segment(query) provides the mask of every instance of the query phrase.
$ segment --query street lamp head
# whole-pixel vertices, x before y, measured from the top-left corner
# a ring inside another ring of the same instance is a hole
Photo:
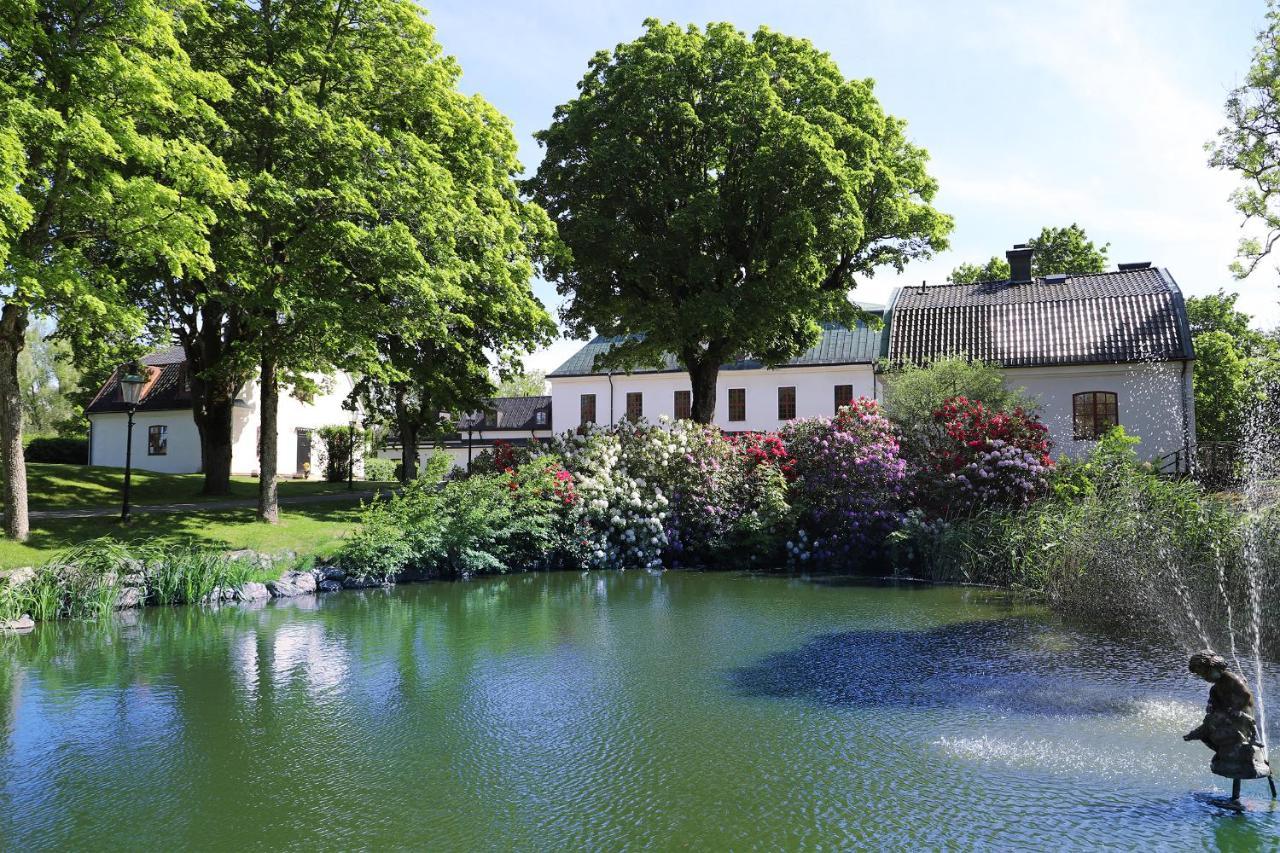
[[[126,405],[130,407],[134,407],[138,405],[145,380],[142,376],[134,372],[130,372],[120,378],[120,384],[122,396]]]

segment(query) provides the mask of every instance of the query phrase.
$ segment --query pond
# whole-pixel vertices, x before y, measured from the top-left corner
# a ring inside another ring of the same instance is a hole
[[[407,847],[439,849],[690,848],[909,846],[965,848],[1184,847],[1252,848],[1276,843],[1280,821],[1260,782],[1245,783],[1250,814],[1226,816],[1204,800],[1230,784],[1208,774],[1208,749],[1179,740],[1199,719],[1206,691],[1183,671],[1182,651],[1065,627],[1042,611],[978,589],[828,584],[747,574],[540,574],[342,594],[246,608],[149,610],[117,624],[63,623],[0,641],[0,849],[217,849]]]

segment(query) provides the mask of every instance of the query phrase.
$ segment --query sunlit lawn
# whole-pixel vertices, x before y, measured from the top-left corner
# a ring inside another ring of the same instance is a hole
[[[115,506],[121,500],[123,469],[44,463],[31,463],[27,465],[28,475],[29,505],[30,510],[74,509]],[[257,497],[258,480],[251,477],[233,477],[231,496],[212,497],[200,495],[204,477],[199,474],[174,475],[134,470],[131,476],[131,494],[134,505],[157,505]],[[281,497],[339,492],[347,490],[346,483],[281,479],[278,491]],[[367,489],[386,484],[356,481],[356,488]]]
[[[254,509],[215,510],[168,514],[150,513],[135,515],[129,527],[122,527],[116,518],[34,520],[29,541],[22,544],[0,539],[0,568],[37,564],[50,558],[60,549],[94,538],[108,536],[125,541],[153,541],[159,539],[193,541],[226,550],[245,548],[271,554],[293,552],[299,555],[325,556],[336,550],[345,535],[355,525],[359,511],[357,503],[340,502],[281,508],[279,525],[268,525],[254,521]]]

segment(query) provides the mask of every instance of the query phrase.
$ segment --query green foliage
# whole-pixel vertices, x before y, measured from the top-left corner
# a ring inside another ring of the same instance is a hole
[[[366,443],[366,435],[364,430],[346,425],[330,425],[318,428],[317,432],[323,444],[319,449],[326,480],[330,482],[344,482],[348,480],[351,464],[357,454],[362,454]]]
[[[364,460],[364,477],[366,481],[387,482],[395,479],[396,467],[397,463],[393,460],[380,458],[373,455],[365,455]]]
[[[969,360],[961,355],[938,359],[927,366],[905,365],[891,368],[884,375],[884,411],[909,441],[926,440],[936,432],[937,426],[933,414],[951,397],[961,397],[981,401],[990,411],[1010,411],[1019,406],[1029,410],[1036,408],[1035,401],[1027,397],[1022,389],[1010,389],[1005,385],[1003,372],[994,364]]]
[[[1107,265],[1107,252],[1110,244],[1096,245],[1089,240],[1084,229],[1074,223],[1064,227],[1044,227],[1038,236],[1028,239],[1026,244],[1035,250],[1032,259],[1032,275],[1038,277],[1059,273],[1087,274],[1103,272]],[[962,263],[953,270],[949,280],[957,283],[970,283],[1009,280],[1010,270],[1007,259],[993,256],[985,265]]]
[[[87,465],[89,448],[88,439],[72,438],[58,438],[38,437],[27,442],[24,451],[24,458],[29,463],[44,463],[82,465]]]
[[[931,207],[937,184],[926,171],[927,153],[907,140],[904,122],[886,113],[873,94],[873,81],[845,78],[830,56],[808,42],[762,28],[749,37],[725,22],[684,28],[650,19],[641,38],[595,54],[573,100],[557,109],[551,126],[536,135],[547,152],[527,191],[551,214],[569,251],[553,257],[546,272],[569,300],[562,314],[572,332],[629,336],[606,357],[617,368],[656,362],[665,351],[675,353],[694,377],[694,419],[710,421],[718,366],[734,355],[749,354],[771,365],[795,356],[817,340],[820,320],[854,321],[859,314],[846,297],[856,278],[886,266],[901,271],[908,262],[944,248],[952,219]]]
[[[404,573],[433,577],[457,577],[552,567],[559,553],[570,544],[564,507],[552,473],[559,463],[552,457],[533,457],[514,474],[483,474],[439,484],[442,463],[449,464],[447,455],[436,454],[423,473],[436,479],[418,478],[389,499],[373,501],[363,507],[360,527],[351,535],[339,558],[349,573],[384,581]]]
[[[1274,118],[1280,107],[1280,5],[1268,0],[1265,28],[1258,35],[1250,67],[1242,83],[1229,94],[1225,107],[1227,123],[1218,133],[1217,142],[1209,144],[1211,166],[1237,173],[1242,183],[1232,195],[1233,206],[1245,217],[1246,223],[1262,229],[1241,239],[1232,271],[1240,279],[1253,272],[1270,253],[1280,237],[1280,133]]]
[[[24,346],[18,360],[18,377],[21,387],[24,430],[29,434],[47,437],[68,426],[82,414],[76,407],[70,394],[76,390],[80,381],[80,373],[72,362],[71,348],[66,342],[49,336],[52,332],[41,323],[34,323],[26,329]]]
[[[511,375],[500,383],[494,393],[494,397],[516,397],[539,396],[546,394],[546,371],[524,371]]]
[[[1242,357],[1236,340],[1226,331],[1208,331],[1195,335],[1194,340],[1196,359],[1193,370],[1193,380],[1196,420],[1197,439],[1211,441],[1235,441],[1239,439],[1253,394],[1248,359]]]
[[[1187,298],[1187,312],[1196,354],[1193,377],[1196,411],[1197,437],[1203,441],[1239,441],[1252,408],[1267,397],[1268,389],[1280,382],[1280,343],[1251,327],[1251,316],[1236,309],[1237,294],[1220,291],[1213,295]]]

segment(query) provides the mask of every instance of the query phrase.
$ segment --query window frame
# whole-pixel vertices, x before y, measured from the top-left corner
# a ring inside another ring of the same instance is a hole
[[[1073,441],[1097,441],[1111,429],[1120,424],[1117,391],[1084,391],[1072,393],[1072,425]],[[1085,398],[1090,398],[1087,403],[1082,404]]]
[[[745,422],[746,418],[746,388],[727,388],[727,421],[732,423]]]
[[[796,386],[779,386],[777,389],[778,404],[777,409],[778,420],[783,421],[788,421],[796,418],[797,402],[797,390]],[[785,413],[789,410],[789,414]]]
[[[626,418],[631,421],[637,421],[643,418],[643,392],[636,391],[634,392],[626,392],[625,399],[625,408]]]
[[[594,393],[582,393],[580,396],[580,426],[586,426],[597,423],[597,395]]]
[[[852,405],[853,399],[853,384],[836,384],[833,390],[833,415],[838,414],[841,408]],[[841,389],[847,389],[848,393],[845,401],[841,403]]]
[[[674,390],[673,399],[673,416],[675,420],[687,420],[692,418],[692,401],[691,390],[682,389]]]
[[[148,425],[147,438],[147,456],[167,456],[168,435],[167,434],[167,424],[155,424],[153,425]],[[159,441],[155,441],[158,435]]]

